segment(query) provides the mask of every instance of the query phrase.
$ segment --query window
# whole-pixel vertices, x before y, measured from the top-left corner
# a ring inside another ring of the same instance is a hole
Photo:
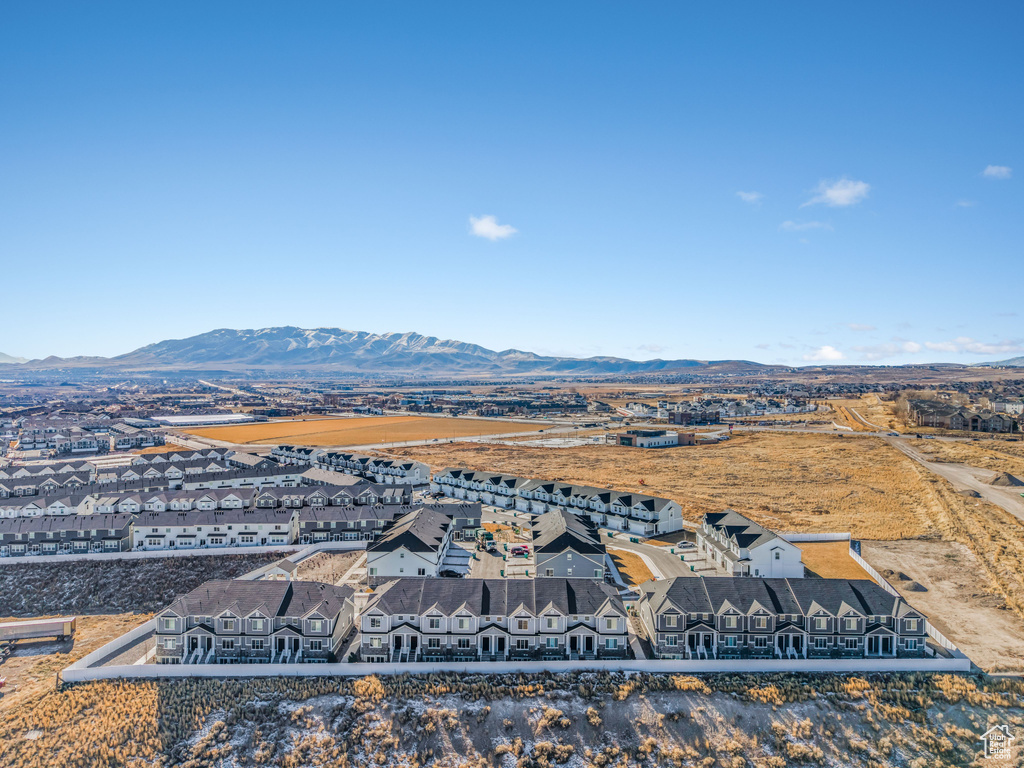
[[[376,576],[378,573],[378,569],[374,567],[369,569],[369,575],[372,576]]]
[[[738,624],[738,620],[736,616],[726,616],[724,621],[724,625],[726,629],[735,629]]]
[[[371,625],[369,625],[371,629],[380,629],[382,626],[382,617],[370,617],[369,621]]]
[[[549,577],[553,577],[554,575],[554,570],[550,568],[549,568],[545,570],[545,576]]]
[[[428,639],[428,648],[436,649],[440,649],[440,638],[432,637]]]
[[[316,633],[323,632],[323,620],[310,620],[310,631]]]
[[[310,640],[310,651],[322,651],[323,647],[323,640]]]
[[[904,640],[904,644],[906,649],[910,651],[916,651],[918,648],[918,640],[915,638],[909,638]]]
[[[251,628],[253,632],[262,632],[264,629],[264,619],[252,619],[251,622]]]
[[[470,642],[469,638],[458,638],[458,648],[463,649],[468,649],[470,646]]]
[[[815,630],[823,631],[827,630],[828,626],[828,621],[826,617],[815,617],[814,622],[814,626]]]
[[[175,650],[177,642],[175,638],[162,638],[162,647],[166,650]]]
[[[859,640],[855,638],[844,638],[844,645],[847,650],[856,650],[859,646]]]
[[[172,618],[161,618],[161,629],[165,631],[173,631],[175,628],[175,620]]]
[[[517,642],[517,646],[516,646],[518,650],[529,650],[529,641],[526,639],[518,639]]]
[[[253,639],[250,641],[251,649],[254,650],[264,650],[264,641],[261,637],[260,639]]]
[[[224,619],[222,624],[224,632],[233,632],[235,629],[235,623],[234,619]]]
[[[606,648],[609,650],[614,650],[618,648],[618,642],[619,642],[617,638],[606,638]]]
[[[557,619],[552,617],[546,617],[546,629],[553,630],[557,628]]]
[[[814,640],[814,648],[820,650],[828,648],[828,638],[822,637],[815,637]]]
[[[605,618],[605,629],[608,631],[616,631],[618,624],[618,620],[615,618]]]
[[[221,641],[221,646],[223,650],[234,650],[235,646],[235,641],[232,639],[226,639]]]
[[[594,577],[597,578],[602,578],[603,576],[603,570],[601,569],[595,569],[594,572]]]
[[[567,560],[572,560],[572,555],[571,553],[567,553]]]
[[[844,618],[844,629],[848,631],[855,631],[857,628],[857,618]]]
[[[665,617],[665,623],[667,627],[677,627],[677,617],[674,615],[669,615]]]
[[[762,649],[767,648],[768,638],[763,636],[759,636],[754,639],[754,644],[756,648]]]
[[[518,629],[521,631],[528,631],[529,627],[529,621],[525,619],[519,619],[517,622]]]
[[[462,630],[466,630],[470,628],[470,620],[467,618],[459,617],[456,621],[457,625],[457,629]]]
[[[670,635],[665,637],[665,644],[668,646],[673,647],[677,645],[677,635]]]
[[[381,638],[377,637],[371,637],[370,640],[370,648],[380,648],[382,643]]]
[[[918,619],[906,619],[906,631],[918,631]]]
[[[546,644],[548,648],[552,649],[557,648],[558,644],[557,639],[558,638],[550,637],[546,639]]]
[[[426,569],[424,568],[418,568],[417,573],[418,576],[426,576]]]
[[[731,648],[736,647],[736,640],[737,640],[735,636],[726,636],[725,639],[725,646]]]
[[[778,551],[777,550],[774,554],[774,559],[776,560],[780,560],[780,555],[782,554]]]
[[[428,618],[428,628],[434,630],[439,630],[441,623],[440,618]]]
[[[759,616],[753,618],[753,625],[755,629],[762,629],[762,630],[767,628],[767,617]]]

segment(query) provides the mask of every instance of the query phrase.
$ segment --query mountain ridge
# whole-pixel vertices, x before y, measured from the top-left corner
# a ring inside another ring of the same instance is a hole
[[[186,338],[163,340],[111,358],[89,357],[59,358],[53,356],[20,364],[29,369],[82,368],[86,367],[123,370],[282,370],[348,373],[568,374],[637,373],[689,369],[727,368],[733,370],[759,370],[768,366],[749,361],[710,361],[693,359],[640,361],[608,356],[581,358],[548,356],[517,349],[496,351],[476,344],[410,332],[374,333],[327,327],[304,329],[292,325],[255,329],[221,328]]]

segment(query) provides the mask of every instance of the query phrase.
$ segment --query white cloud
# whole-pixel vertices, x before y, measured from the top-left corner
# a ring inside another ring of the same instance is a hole
[[[816,229],[821,229],[830,231],[833,229],[831,225],[825,222],[817,221],[810,221],[800,222],[788,220],[780,223],[779,230],[782,231],[795,232]]]
[[[915,354],[922,351],[922,345],[916,342],[910,341],[894,341],[894,342],[863,346],[856,346],[852,348],[862,357],[867,360],[871,361],[888,358],[905,354]]]
[[[1009,179],[1012,175],[1012,169],[1007,166],[988,165],[982,173],[983,177],[994,179]]]
[[[845,357],[843,353],[834,347],[829,345],[824,345],[802,356],[805,361],[810,361],[825,362],[842,360]]]
[[[821,181],[816,191],[816,195],[800,207],[804,207],[821,203],[831,207],[847,207],[858,203],[867,197],[870,190],[870,185],[862,181],[852,180],[845,177],[835,181]]]
[[[760,343],[755,345],[755,348],[763,350],[765,350],[769,349],[771,345],[767,343]]]
[[[925,342],[924,346],[931,351],[942,352],[953,354],[962,354],[995,355],[1024,353],[1024,340],[1019,339],[1013,340],[1004,340],[1000,342],[992,343],[981,342],[969,337],[962,336],[948,341],[938,342]]]
[[[469,220],[472,235],[482,237],[494,241],[507,238],[517,233],[518,230],[510,225],[498,223],[496,217],[492,215],[485,215],[478,218],[471,216]]]
[[[848,323],[847,326],[850,330],[857,332],[868,332],[876,330],[876,327],[872,325],[856,323]]]
[[[967,208],[974,207],[978,204],[974,201],[963,199],[956,201],[955,205],[956,207]]]
[[[645,344],[635,347],[636,350],[639,351],[647,352],[656,354],[665,351],[666,347],[656,344],[650,343],[652,344]]]
[[[754,204],[759,204],[764,197],[762,193],[754,191],[738,191],[736,194],[741,200],[747,203]]]

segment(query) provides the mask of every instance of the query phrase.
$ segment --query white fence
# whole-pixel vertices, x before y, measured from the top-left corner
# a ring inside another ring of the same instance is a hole
[[[159,558],[205,556],[215,556],[245,554],[261,554],[295,552],[304,548],[308,545],[282,545],[278,546],[251,546],[199,548],[148,551],[134,550],[119,552],[106,552],[54,555],[30,555],[5,557],[0,560],[3,564],[57,563],[89,560],[91,561],[150,559]]]
[[[142,679],[199,677],[228,678],[331,676],[348,676],[455,673],[462,674],[494,674],[586,671],[672,673],[861,673],[884,672],[970,672],[972,663],[966,657],[954,658],[909,659],[795,660],[636,660],[513,662],[418,663],[258,664],[198,665],[140,665],[82,668],[77,663],[63,672],[64,683],[111,678]]]
[[[840,533],[808,533],[788,532],[779,534],[780,537],[792,543],[807,542],[849,541],[851,540],[850,532]]]

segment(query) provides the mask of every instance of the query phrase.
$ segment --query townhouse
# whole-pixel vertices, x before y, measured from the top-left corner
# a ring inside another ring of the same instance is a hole
[[[298,513],[298,543],[307,544],[331,541],[372,541],[384,531],[396,518],[408,513],[409,508],[405,506],[337,506],[305,507]]]
[[[132,464],[139,465],[155,465],[173,462],[186,462],[201,459],[224,459],[235,453],[231,449],[221,448],[210,448],[199,450],[176,450],[159,453],[138,455],[132,459]]]
[[[156,662],[162,664],[293,663],[324,663],[338,661],[337,655],[354,622],[353,588],[315,582],[272,580],[211,580],[175,601],[156,616]]]
[[[430,468],[426,463],[409,460],[380,458],[355,453],[335,452],[298,446],[278,445],[272,451],[270,455],[282,463],[303,464],[360,476],[378,483],[420,485],[430,481]]]
[[[197,509],[185,511],[142,511],[135,518],[135,548],[142,550],[187,549],[210,547],[268,546],[292,544],[296,541],[298,512],[294,509],[278,509],[250,508],[246,509]]]
[[[683,523],[680,505],[673,501],[643,494],[617,491],[562,482],[522,478],[500,474],[474,471],[463,468],[448,468],[434,475],[431,485],[432,492],[472,501],[478,501],[533,514],[543,514],[551,510],[562,508],[588,518],[597,526],[648,536],[682,530]]]
[[[606,549],[600,538],[599,530],[591,522],[563,509],[556,509],[537,517],[533,523],[533,550],[537,577],[563,578],[576,577],[603,579],[606,571]]]
[[[413,492],[412,486],[407,484],[390,484],[378,483],[332,470],[313,468],[303,472],[301,478],[302,485],[324,485],[338,489],[347,488],[350,498],[346,501],[338,502],[344,505],[353,504],[408,504],[412,502]]]
[[[709,577],[705,578],[683,577],[643,583],[637,609],[656,658],[826,658],[917,657],[925,655],[927,636],[927,619],[900,598],[869,580],[822,579],[793,579]]]
[[[133,539],[132,516],[124,514],[74,514],[66,516],[27,517],[12,519],[0,519],[0,557],[11,557],[29,555],[47,555],[129,551],[132,547]]]
[[[443,569],[446,556],[453,541],[473,538],[480,527],[480,505],[420,505],[396,519],[367,548],[367,578],[371,586],[392,578],[438,576]]]
[[[378,587],[359,615],[361,660],[373,662],[402,661],[497,661],[508,660],[628,658],[628,620],[624,604],[614,588],[591,579],[477,579],[401,578]]]
[[[171,487],[193,490],[210,488],[281,487],[294,487],[300,485],[302,472],[301,468],[285,466],[276,466],[263,469],[210,472],[186,476],[180,480],[171,482]]]
[[[801,561],[802,553],[798,547],[735,511],[728,509],[719,513],[706,513],[696,533],[697,551],[727,575],[778,578],[803,578],[804,567]]]
[[[56,494],[51,496],[16,496],[8,498],[0,499],[0,518],[11,518],[53,516],[63,516],[79,514],[88,514],[94,511],[95,503],[95,498],[91,496],[78,494]]]

